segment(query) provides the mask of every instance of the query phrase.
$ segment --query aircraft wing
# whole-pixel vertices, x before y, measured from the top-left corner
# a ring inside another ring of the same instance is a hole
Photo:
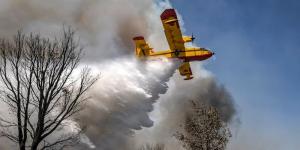
[[[175,56],[178,56],[175,54],[178,54],[177,51],[184,51],[185,49],[183,37],[181,32],[180,27],[175,10],[173,9],[166,9],[160,16],[161,18],[165,33],[169,46],[171,51],[174,52]]]
[[[185,76],[187,77],[183,80],[188,80],[193,79],[192,75],[192,71],[190,67],[190,63],[188,62],[184,62],[179,68],[180,75]]]

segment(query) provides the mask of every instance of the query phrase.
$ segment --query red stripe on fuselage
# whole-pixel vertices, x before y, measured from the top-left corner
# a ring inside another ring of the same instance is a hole
[[[213,55],[211,54],[206,54],[208,55],[194,56],[183,57],[179,57],[177,58],[182,59],[186,61],[200,61],[205,60],[211,57]]]

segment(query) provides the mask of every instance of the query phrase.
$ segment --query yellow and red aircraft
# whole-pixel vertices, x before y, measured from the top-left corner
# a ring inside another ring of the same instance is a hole
[[[186,76],[185,80],[189,80],[193,78],[192,73],[190,66],[190,61],[200,61],[205,60],[209,58],[214,55],[214,53],[204,48],[196,47],[186,47],[184,44],[187,42],[192,42],[195,38],[192,36],[182,36],[181,32],[180,27],[176,13],[174,9],[167,9],[161,14],[161,18],[165,33],[169,46],[170,50],[158,51],[154,51],[145,40],[143,36],[139,36],[132,38],[135,42],[136,46],[135,52],[137,57],[143,59],[143,58],[160,57],[162,56],[168,58],[175,58],[183,60],[183,64],[179,67],[179,71],[182,76]]]

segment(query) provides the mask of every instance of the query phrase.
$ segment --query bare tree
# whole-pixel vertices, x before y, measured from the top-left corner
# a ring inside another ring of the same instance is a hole
[[[191,109],[188,113],[187,111],[183,131],[177,133],[176,138],[181,141],[186,149],[191,150],[225,150],[226,146],[231,135],[230,131],[226,123],[221,120],[220,115],[217,110],[217,109],[211,106],[206,105],[199,102],[192,101],[191,105]]]
[[[74,40],[74,32],[70,29],[65,29],[62,38],[50,40],[34,34],[29,35],[25,35],[20,32],[15,36],[13,40],[1,39],[0,42],[0,91],[1,101],[5,103],[9,108],[10,115],[1,117],[0,121],[1,131],[1,136],[5,137],[18,144],[20,150],[31,149],[31,150],[42,149],[61,149],[66,146],[73,144],[78,140],[79,128],[73,133],[68,133],[59,132],[64,128],[72,128],[69,123],[71,117],[82,109],[83,103],[88,97],[83,94],[94,84],[98,77],[91,75],[89,68],[82,69],[80,75],[75,77],[73,72],[78,66],[81,56],[82,49],[78,45],[78,41]],[[56,135],[50,139],[50,135]]]

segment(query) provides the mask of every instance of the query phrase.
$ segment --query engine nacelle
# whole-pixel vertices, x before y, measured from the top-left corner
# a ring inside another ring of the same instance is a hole
[[[194,39],[194,37],[190,36],[183,36],[183,40],[185,43],[190,42],[192,42]]]

